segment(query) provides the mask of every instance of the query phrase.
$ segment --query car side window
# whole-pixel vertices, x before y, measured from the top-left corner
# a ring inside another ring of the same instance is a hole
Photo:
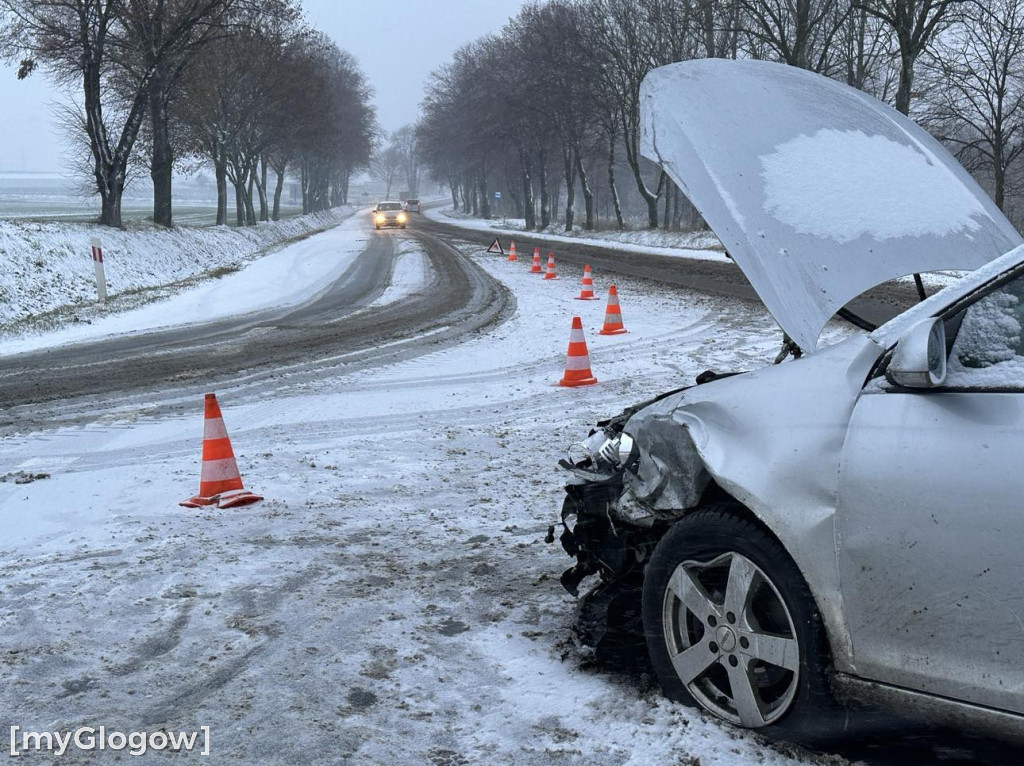
[[[955,319],[960,319],[948,360],[946,386],[959,387],[1024,388],[1024,276],[1020,276],[1007,283],[970,306]],[[955,323],[947,322],[947,330],[952,329],[950,325]]]

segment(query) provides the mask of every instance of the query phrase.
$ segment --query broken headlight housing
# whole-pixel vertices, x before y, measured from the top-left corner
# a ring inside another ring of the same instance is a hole
[[[615,477],[621,470],[629,467],[635,463],[638,456],[638,449],[632,437],[624,432],[610,433],[604,429],[597,429],[584,441],[571,445],[567,453],[567,459],[560,461],[562,467],[588,480],[607,480]]]

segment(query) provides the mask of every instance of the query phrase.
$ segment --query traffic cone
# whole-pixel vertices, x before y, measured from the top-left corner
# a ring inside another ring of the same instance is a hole
[[[513,240],[510,244],[510,249],[509,254],[507,260],[513,262],[517,261],[515,242]]]
[[[178,503],[182,506],[192,508],[216,504],[221,509],[253,503],[263,498],[244,489],[215,393],[205,396],[204,434],[199,495]]]
[[[540,260],[539,248],[535,248],[533,256],[532,264],[530,268],[529,273],[542,273],[541,261]]]
[[[552,280],[557,279],[555,268],[555,263],[553,253],[549,253],[546,271],[544,278],[546,280]]]
[[[593,282],[591,268],[588,263],[584,269],[584,273],[581,282],[581,289],[580,294],[575,298],[578,300],[595,300],[596,297],[593,291]]]
[[[598,334],[607,335],[621,334],[627,332],[623,325],[619,304],[616,286],[612,284],[609,289],[604,325]]]
[[[589,355],[583,331],[582,323],[580,317],[574,316],[572,322],[571,331],[564,374],[558,385],[565,387],[573,387],[596,384],[598,380],[593,376],[590,366]]]

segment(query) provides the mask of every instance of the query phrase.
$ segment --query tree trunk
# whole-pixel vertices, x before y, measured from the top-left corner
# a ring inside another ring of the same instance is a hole
[[[547,153],[542,151],[539,156],[539,175],[541,199],[540,204],[540,214],[541,218],[540,225],[541,229],[545,229],[551,225],[551,204],[548,180],[547,167]]]
[[[303,159],[300,166],[300,186],[302,206],[303,215],[310,213],[309,204],[309,187],[308,160]]]
[[[594,195],[589,182],[580,154],[576,151],[576,168],[585,202],[585,229],[591,231],[595,229],[594,216]]]
[[[268,165],[266,157],[260,157],[260,164],[259,175],[257,179],[257,187],[259,198],[259,204],[260,208],[259,219],[262,223],[269,221],[269,209],[267,192],[268,172]]]
[[[121,205],[122,193],[116,178],[106,179],[101,192],[101,210],[100,223],[109,226],[123,228],[121,212]]]
[[[121,202],[125,184],[127,163],[145,115],[146,100],[144,91],[137,93],[129,108],[120,135],[115,145],[111,146],[103,114],[102,63],[102,45],[93,51],[92,57],[86,56],[83,61],[83,94],[85,118],[85,129],[89,139],[96,188],[101,197],[100,224],[122,228]]]
[[[240,227],[244,226],[246,222],[246,212],[244,200],[244,182],[240,180],[231,181],[235,191],[236,213],[236,225]]]
[[[528,231],[536,228],[536,219],[534,206],[533,185],[530,169],[529,161],[524,151],[520,151],[520,158],[522,178],[523,200],[525,227]]]
[[[609,136],[609,150],[608,169],[609,185],[616,217],[618,230],[625,230],[625,226],[619,194],[617,188],[615,170],[615,135]]]
[[[218,148],[218,155],[214,160],[217,191],[217,217],[216,222],[218,226],[226,225],[227,219],[227,189],[226,166],[226,158],[223,157],[223,151]]]
[[[481,201],[481,214],[484,219],[491,219],[491,209],[487,191],[487,180],[485,175],[481,175],[478,182]]]
[[[348,205],[351,174],[350,168],[346,167],[342,175],[342,205]]]
[[[172,189],[173,153],[170,140],[167,84],[163,73],[158,67],[150,84],[149,107],[152,146],[151,163],[151,176],[153,187],[153,219],[155,224],[167,227],[172,227]]]
[[[155,224],[167,227],[172,227],[172,187],[173,155],[169,132],[168,98],[164,88],[165,79],[161,76],[153,76],[149,100],[150,123],[152,135],[151,177],[153,186],[153,219]]]
[[[994,202],[1000,210],[1004,210],[1005,194],[1005,181],[1006,171],[1004,157],[1003,141],[998,138],[994,143],[993,160],[992,164],[993,168],[994,184]]]
[[[662,173],[657,193],[652,193],[647,187],[640,168],[639,144],[638,128],[628,122],[628,115],[622,114],[620,125],[625,141],[627,163],[630,167],[639,193],[646,203],[648,210],[648,228],[658,229],[658,201],[661,191],[661,186],[664,180],[664,173]]]
[[[253,202],[253,188],[257,173],[256,165],[254,162],[247,172],[248,179],[245,188],[244,198],[246,218],[246,225],[251,226],[255,226],[257,222],[256,214]]]
[[[665,188],[664,197],[663,226],[666,231],[669,230],[671,223],[670,211],[672,192],[672,185],[668,184]]]
[[[914,58],[910,53],[904,52],[901,55],[901,67],[899,75],[899,81],[895,105],[897,111],[909,116],[909,112],[914,75]]]
[[[273,221],[280,221],[280,206],[283,190],[285,178],[285,170],[286,166],[283,162],[279,167],[275,168],[276,180],[274,195],[273,199],[272,218]]]
[[[563,148],[563,160],[564,176],[566,184],[565,232],[571,232],[574,224],[574,217],[576,169],[571,148]]]

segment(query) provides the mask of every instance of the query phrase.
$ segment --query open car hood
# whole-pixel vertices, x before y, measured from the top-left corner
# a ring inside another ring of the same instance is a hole
[[[814,350],[818,335],[830,317],[852,299],[878,284],[908,274],[944,269],[973,270],[1022,243],[1016,230],[951,154],[914,122],[869,95],[818,74],[770,62],[706,59],[673,64],[650,71],[641,87],[641,152],[660,165],[700,211],[782,328],[805,350]]]

